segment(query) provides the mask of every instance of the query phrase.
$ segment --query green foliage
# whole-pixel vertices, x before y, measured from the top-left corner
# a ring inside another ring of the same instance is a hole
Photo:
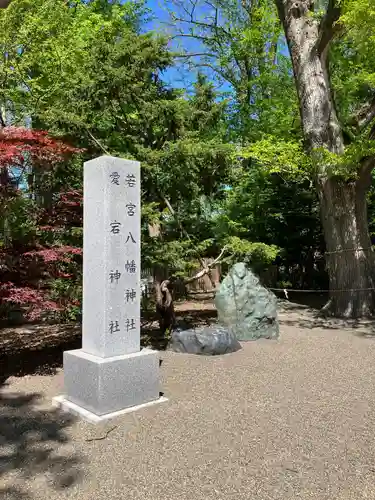
[[[174,39],[181,43],[185,40],[194,39],[203,46],[198,56],[189,56],[189,49],[180,51],[187,54],[182,61],[193,67],[207,71],[210,76],[215,78],[217,84],[230,86],[231,105],[229,115],[229,130],[233,139],[242,143],[258,139],[263,132],[282,136],[299,133],[298,128],[299,123],[296,94],[292,77],[290,61],[284,54],[285,42],[282,35],[282,30],[273,0],[262,0],[254,2],[232,0],[224,2],[217,0],[201,0],[189,3],[182,0],[173,0],[174,8],[170,10],[171,21],[175,24]]]
[[[53,106],[57,103],[68,102],[75,94],[77,88],[90,92],[91,74],[85,71],[87,60],[100,55],[91,50],[96,40],[107,41],[114,37],[125,27],[130,30],[133,26],[135,14],[140,10],[138,2],[121,4],[117,2],[100,10],[99,2],[89,2],[79,1],[72,4],[59,0],[37,0],[33,2],[26,0],[15,0],[8,9],[2,9],[0,13],[1,34],[0,39],[2,50],[6,55],[0,71],[1,95],[4,104],[12,103],[13,111],[20,118],[34,110],[38,115],[42,113],[65,121],[68,114],[71,123],[82,123],[81,106],[74,109],[70,105],[65,114],[61,106]],[[89,96],[83,92],[80,96],[84,99]]]
[[[226,243],[226,247],[230,255],[230,262],[233,264],[240,261],[245,262],[255,271],[260,271],[274,262],[281,249],[274,245],[268,245],[264,243],[254,243],[236,236],[232,236],[227,239]]]
[[[249,159],[253,160],[264,167],[265,171],[271,174],[279,172],[292,175],[296,178],[311,177],[312,162],[310,158],[305,152],[302,146],[301,142],[285,140],[269,135],[262,139],[242,148],[241,155],[244,159]]]
[[[35,240],[46,245],[71,245],[77,247],[82,245],[82,225],[79,217],[67,217],[67,211],[56,215],[56,204],[61,191],[81,192],[82,186],[82,164],[84,160],[105,153],[142,161],[142,265],[148,268],[167,268],[174,277],[188,276],[200,257],[215,257],[226,247],[226,265],[244,259],[259,273],[280,258],[286,270],[296,264],[302,269],[314,266],[314,255],[324,252],[317,199],[313,191],[313,176],[320,160],[325,163],[330,174],[351,177],[362,157],[375,154],[373,142],[367,139],[372,123],[361,129],[354,117],[374,96],[375,38],[373,34],[375,11],[371,0],[345,0],[343,14],[336,27],[341,29],[341,36],[332,46],[330,71],[340,118],[347,136],[346,153],[338,156],[318,150],[312,155],[305,153],[292,69],[273,0],[251,2],[199,0],[192,19],[189,15],[187,24],[178,20],[187,14],[186,2],[177,0],[172,16],[176,22],[175,36],[181,40],[200,39],[204,56],[178,58],[191,63],[198,72],[191,94],[165,85],[163,75],[176,61],[176,47],[170,51],[168,37],[145,31],[144,20],[149,14],[143,2],[36,0],[14,0],[9,8],[0,11],[0,41],[3,57],[0,67],[0,119],[19,123],[31,116],[33,126],[68,138],[86,151],[81,156],[46,172],[31,165],[35,185],[29,187],[25,196],[7,200],[7,239],[26,246]],[[80,260],[57,264],[54,279],[47,283],[50,299],[65,305],[64,320],[80,317],[81,283]],[[40,217],[44,209],[54,224],[54,231],[40,230]],[[321,1],[313,16],[321,16],[325,3]],[[297,280],[283,276],[281,280],[295,284]],[[226,94],[215,91],[224,82]],[[157,229],[157,236],[150,236],[150,227]],[[373,212],[373,192],[370,199]]]
[[[39,212],[37,204],[31,199],[24,197],[16,197],[11,200],[2,214],[3,221],[5,224],[3,238],[0,239],[0,245],[10,245],[16,241],[25,244],[34,238],[37,232],[37,220]]]
[[[375,56],[375,39],[374,35],[375,17],[375,9],[372,0],[346,0],[342,2],[343,13],[339,21],[341,36],[333,43],[331,51],[331,60],[332,82],[334,86],[338,109],[341,119],[346,126],[352,138],[358,131],[355,121],[355,115],[367,100],[371,100],[375,86],[375,74],[374,70]],[[360,142],[364,135],[360,136],[356,139]]]

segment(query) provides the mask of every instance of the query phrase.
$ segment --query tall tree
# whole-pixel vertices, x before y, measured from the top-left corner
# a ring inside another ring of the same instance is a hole
[[[295,119],[295,92],[290,72],[290,63],[283,50],[282,32],[273,0],[226,0],[175,0],[168,2],[172,27],[170,37],[176,46],[177,60],[199,70],[204,71],[227,91],[232,97],[229,111],[232,118],[231,128],[233,139],[244,144],[257,139],[264,133],[290,134],[291,130],[298,131],[298,123]]]
[[[367,141],[371,136],[371,124],[374,117],[374,85],[368,87],[367,100],[357,107],[356,121],[358,136],[349,136],[345,131],[344,117],[337,107],[329,64],[330,46],[339,32],[343,37],[338,43],[346,44],[348,53],[351,41],[352,50],[357,51],[350,33],[345,37],[345,22],[340,22],[340,16],[344,10],[348,18],[357,4],[366,4],[371,11],[370,3],[366,0],[359,2],[332,0],[321,2],[310,0],[275,0],[290,51],[298,97],[305,146],[312,160],[313,176],[320,203],[322,224],[325,237],[327,261],[331,293],[329,302],[325,308],[327,312],[344,317],[355,317],[371,315],[375,312],[375,295],[374,256],[368,229],[366,193],[371,183],[371,173],[375,165],[374,146]]]
[[[222,195],[222,185],[227,184],[233,161],[233,146],[225,142],[226,129],[223,116],[226,103],[218,103],[211,86],[200,76],[193,96],[189,97],[182,92],[169,88],[163,83],[162,74],[173,61],[167,47],[167,40],[150,33],[140,33],[136,2],[104,2],[100,1],[68,3],[64,1],[37,0],[32,3],[26,0],[16,0],[0,19],[2,30],[0,42],[8,56],[0,69],[1,93],[4,107],[11,108],[15,118],[30,114],[34,123],[57,134],[67,135],[91,157],[105,153],[139,159],[142,165],[143,251],[143,265],[149,268],[168,266],[171,272],[185,271],[189,264],[206,252],[217,252],[217,245],[214,231],[205,229],[201,200],[205,198],[214,201]],[[149,226],[160,227],[159,238],[151,238],[148,233]],[[195,235],[189,239],[186,231]]]

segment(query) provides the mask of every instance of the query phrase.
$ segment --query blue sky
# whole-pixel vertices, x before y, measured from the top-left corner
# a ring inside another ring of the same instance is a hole
[[[169,21],[168,8],[168,4],[172,9],[173,5],[169,0],[146,0],[148,8],[151,10],[154,18],[144,29],[167,33],[171,33],[171,27],[167,25]],[[176,67],[168,69],[164,76],[165,82],[175,88],[191,89],[191,83],[195,81],[195,76],[196,70],[192,71],[188,70],[180,64],[176,64]],[[174,42],[173,48],[177,49],[183,45],[190,52],[202,52],[202,44],[198,41],[185,38],[180,38]],[[226,92],[230,91],[230,84],[224,83],[219,88],[220,91]],[[285,43],[281,50],[282,55],[288,55],[288,50]],[[215,73],[211,71],[208,74],[213,78]]]
[[[147,29],[165,33],[170,33],[172,29],[168,26],[169,16],[167,11],[168,5],[168,0],[147,0],[147,5],[152,11],[154,18],[154,20],[147,25]],[[166,83],[176,88],[191,88],[191,82],[195,80],[195,73],[184,69],[181,64],[177,64],[178,67],[170,68],[164,76]],[[183,39],[184,48],[188,48],[189,51],[193,52],[202,51],[202,46],[198,41]],[[172,48],[178,49],[178,43],[182,43],[180,38],[178,42],[176,41]]]

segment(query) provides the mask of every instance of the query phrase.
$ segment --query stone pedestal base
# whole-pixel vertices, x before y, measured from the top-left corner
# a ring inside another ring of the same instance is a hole
[[[54,404],[65,410],[71,411],[90,421],[101,421],[136,409],[166,399],[159,396],[159,353],[148,349],[135,353],[108,358],[101,358],[87,353],[81,350],[77,350],[64,352],[64,372],[65,396],[61,396],[54,399]]]

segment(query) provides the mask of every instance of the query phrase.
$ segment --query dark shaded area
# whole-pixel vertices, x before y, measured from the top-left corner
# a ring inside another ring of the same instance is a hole
[[[9,376],[42,375],[52,375],[63,366],[63,352],[67,350],[80,349],[82,344],[81,333],[81,325],[30,325],[20,329],[11,328],[0,330],[0,383],[5,381]],[[216,311],[211,309],[200,309],[201,304],[197,303],[197,309],[188,309],[176,313],[176,328],[185,329],[212,324],[216,319]],[[157,324],[155,315],[148,317],[141,331],[141,346],[150,346],[158,350],[165,350],[170,339],[161,334]]]
[[[284,300],[279,300],[279,319],[280,323],[283,327],[288,326],[296,327],[305,330],[307,334],[309,330],[314,329],[338,330],[345,331],[352,330],[352,334],[359,336],[371,336],[375,335],[375,324],[373,320],[357,319],[344,319],[331,317],[327,317],[321,314],[321,309],[312,302],[308,305]],[[287,317],[283,317],[286,313]]]
[[[216,310],[210,309],[187,309],[183,311],[176,311],[174,330],[185,330],[202,326],[209,326],[217,321],[217,314]],[[163,335],[160,329],[152,322],[152,318],[148,318],[151,320],[142,328],[141,341],[141,346],[149,346],[157,350],[166,350],[170,339],[169,336]]]
[[[57,409],[43,410],[37,407],[41,395],[36,393],[28,394],[19,394],[7,393],[0,389],[0,479],[5,479],[5,475],[16,471],[21,482],[39,475],[46,477],[47,483],[57,490],[63,490],[70,487],[82,478],[82,460],[78,455],[66,456],[59,454],[56,450],[60,445],[68,442],[69,438],[66,431],[76,421],[72,415],[62,415]],[[28,499],[35,498],[23,487],[12,485],[12,486],[0,488],[0,497],[7,499]]]
[[[22,376],[35,374],[42,375],[54,375],[59,367],[60,369],[63,364],[63,353],[65,350],[78,349],[81,347],[81,338],[80,335],[75,339],[66,343],[62,337],[61,343],[51,347],[44,345],[35,350],[26,348],[0,355],[0,383],[11,376]]]
[[[308,334],[308,330],[315,329],[337,330],[340,331],[351,329],[352,333],[358,336],[375,336],[375,326],[373,322],[367,322],[359,320],[348,320],[332,318],[324,318],[320,316],[316,316],[312,315],[311,317],[300,317],[293,319],[280,319],[280,324],[283,326],[290,326],[299,328],[305,330]]]
[[[276,291],[272,292],[284,303],[290,303],[292,308],[296,309],[296,305],[305,306],[300,309],[309,308],[319,312],[327,302],[329,297],[328,293],[320,292],[302,292],[298,291],[294,292],[291,292],[287,290],[288,298],[287,300],[283,291]]]
[[[177,313],[177,326],[181,329],[184,325],[187,328],[192,328],[198,326],[209,325],[213,323],[217,320],[217,313],[216,309],[188,309],[181,313]]]

